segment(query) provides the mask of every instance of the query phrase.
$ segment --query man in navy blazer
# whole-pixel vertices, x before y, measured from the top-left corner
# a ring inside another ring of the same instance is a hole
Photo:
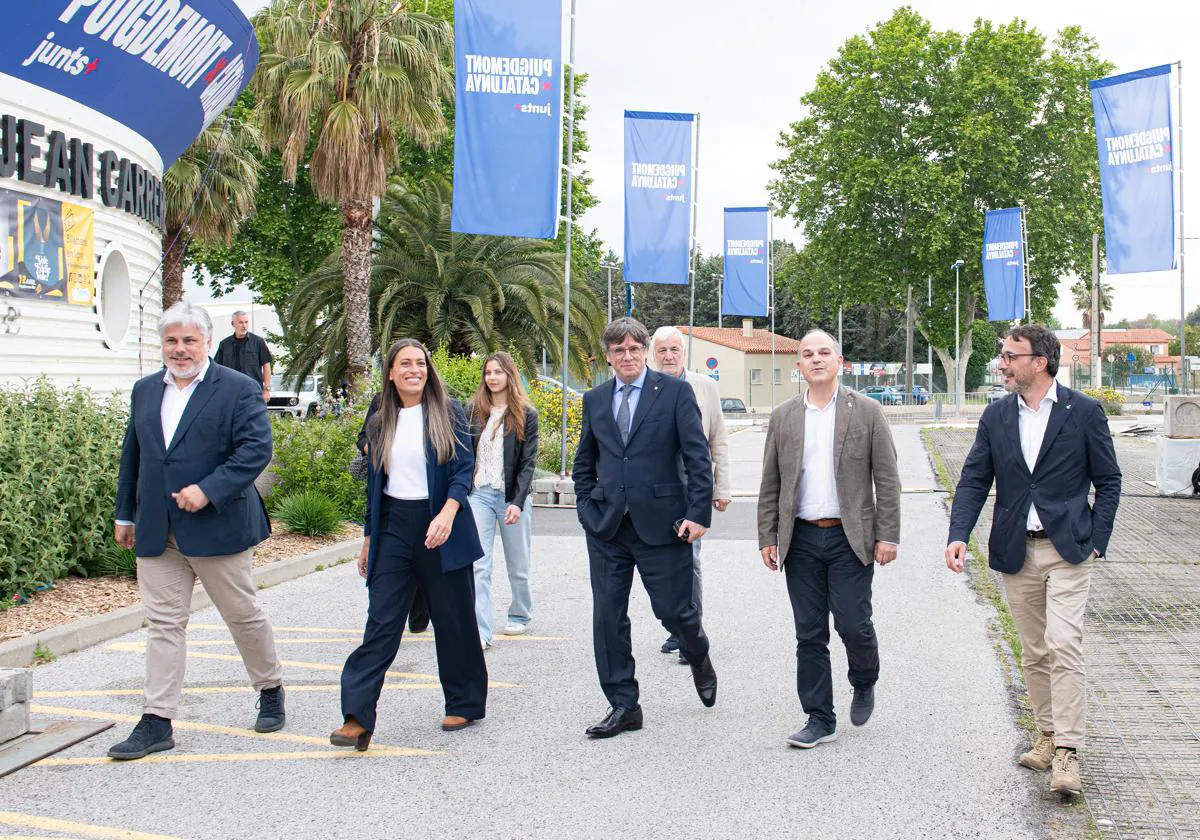
[[[594,651],[601,686],[612,708],[606,718],[586,731],[591,738],[605,738],[642,727],[643,720],[632,652],[628,603],[635,568],[639,572],[657,618],[680,640],[680,651],[690,665],[697,691],[705,707],[715,704],[717,682],[697,605],[692,598],[692,543],[703,536],[710,523],[713,487],[711,459],[694,393],[685,381],[647,369],[649,335],[644,325],[629,317],[609,323],[602,336],[606,357],[617,376],[584,394],[582,431],[573,469],[578,517],[586,533],[593,598]]]
[[[260,693],[255,731],[270,732],[282,728],[285,722],[282,673],[270,625],[259,606],[251,574],[253,547],[269,536],[269,520],[253,482],[271,460],[271,431],[260,385],[245,375],[209,362],[212,326],[205,310],[181,301],[162,314],[158,324],[165,368],[134,383],[130,417],[122,449],[116,501],[115,541],[124,548],[136,548],[139,589],[148,619],[144,713],[130,737],[108,751],[116,759],[134,759],[174,747],[172,720],[177,716],[186,660],[186,634],[193,585],[198,577],[229,627],[255,689]]]
[[[1108,547],[1120,498],[1121,474],[1104,411],[1098,401],[1055,382],[1061,347],[1053,332],[1041,325],[1021,325],[1008,331],[998,359],[1008,396],[986,407],[954,496],[946,555],[947,566],[956,573],[963,571],[969,537],[994,480],[997,489],[988,549],[990,568],[1002,574],[1009,606],[1022,644],[1024,668],[1031,706],[1039,731],[1032,748],[1020,756],[1019,764],[1037,770],[1052,768],[1050,789],[1060,793],[1081,792],[1077,750],[1083,746],[1086,705],[1082,628],[1092,568]],[[1089,504],[1089,488],[1095,487],[1095,503]]]

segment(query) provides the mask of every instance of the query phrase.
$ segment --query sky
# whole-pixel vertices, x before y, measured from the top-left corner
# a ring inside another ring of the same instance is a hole
[[[771,162],[782,157],[779,134],[802,115],[800,100],[844,41],[891,17],[899,0],[858,0],[841,4],[806,0],[723,0],[577,0],[576,65],[590,76],[585,95],[590,111],[586,125],[592,150],[585,161],[600,203],[583,218],[581,226],[598,229],[604,242],[620,254],[623,234],[623,110],[687,111],[700,113],[698,239],[705,254],[720,252],[723,207],[766,204]],[[1004,23],[1019,16],[1051,39],[1062,27],[1076,23],[1099,41],[1100,55],[1115,64],[1119,73],[1182,60],[1184,69],[1183,106],[1185,142],[1200,135],[1200,14],[1191,0],[1165,0],[1147,7],[1108,0],[1010,0],[1003,4],[964,0],[919,0],[910,4],[936,28],[969,32],[978,16]],[[1114,289],[1111,321],[1153,314],[1178,318],[1181,287],[1177,271],[1106,277]],[[1194,209],[1184,222],[1191,267],[1184,303],[1188,311],[1200,304],[1200,142],[1185,145],[1185,195]],[[1056,316],[1064,326],[1078,326],[1081,320],[1070,304],[1067,281],[1061,284]],[[799,243],[802,237],[788,220],[774,219],[774,236]],[[236,0],[247,14],[268,5],[262,0]],[[1029,245],[1036,259],[1037,242]]]

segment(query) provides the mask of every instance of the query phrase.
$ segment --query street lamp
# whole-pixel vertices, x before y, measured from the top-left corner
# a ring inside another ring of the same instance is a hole
[[[956,414],[961,416],[961,407],[960,364],[961,349],[959,332],[960,310],[959,300],[960,296],[960,272],[965,263],[960,259],[951,264],[956,275],[955,298],[955,362],[954,366],[955,386]]]
[[[614,268],[620,268],[620,263],[606,263],[602,261],[599,267],[607,269],[607,320],[610,324],[612,320],[612,272]]]

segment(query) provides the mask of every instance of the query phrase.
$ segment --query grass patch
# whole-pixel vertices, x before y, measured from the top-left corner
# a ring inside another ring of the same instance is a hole
[[[42,665],[50,663],[56,660],[57,656],[53,651],[43,645],[38,641],[33,652],[33,665]]]

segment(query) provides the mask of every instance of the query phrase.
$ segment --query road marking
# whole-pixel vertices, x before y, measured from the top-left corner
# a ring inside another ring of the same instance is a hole
[[[319,633],[342,634],[354,634],[352,641],[362,641],[362,628],[297,627],[285,626],[273,626],[273,630],[277,632]],[[566,641],[569,637],[562,637],[531,635],[510,636],[498,635],[492,641]],[[426,631],[421,633],[404,633],[404,639],[415,641],[434,641],[435,634],[431,631]],[[191,623],[188,628],[203,630],[210,630],[227,631],[227,626],[220,624],[209,624]],[[189,642],[190,646],[197,642]]]
[[[349,637],[328,636],[324,637],[300,637],[276,638],[274,643],[278,646],[286,645],[348,643],[357,644],[361,642],[360,637]],[[189,649],[200,647],[232,646],[236,643],[230,638],[224,639],[190,640],[186,643]],[[522,636],[497,636],[492,641],[543,641],[562,640],[557,637]],[[406,640],[414,639],[418,641],[434,641],[434,636],[419,636],[413,637],[405,636]],[[135,643],[119,643],[123,644],[137,644]]]
[[[288,660],[281,660],[281,665],[291,667],[316,670],[341,672],[344,666],[340,664],[317,663]],[[239,655],[200,652],[189,652],[189,657],[195,658],[241,662],[243,658]],[[431,681],[439,679],[436,675],[422,674],[418,673],[386,671],[384,676],[414,680]],[[145,652],[145,643],[130,642],[110,644],[107,649],[122,652]],[[488,688],[518,688],[517,684],[488,681]]]
[[[326,760],[331,759],[409,757],[415,752],[401,748],[377,748],[373,746],[368,751],[344,750],[253,753],[205,754],[154,754],[138,760],[138,764],[179,763],[206,763],[258,761],[303,760]],[[110,765],[120,763],[106,757],[79,757],[75,758],[43,759],[35,766],[75,766]],[[441,753],[427,753],[422,755],[437,755]]]
[[[266,740],[314,745],[329,746],[327,738],[291,734],[279,732],[271,733],[257,733],[250,729],[187,721],[172,721],[173,727],[177,729],[222,734]],[[119,722],[136,723],[141,720],[141,716],[33,704],[30,709],[35,713],[68,717],[79,717]],[[441,754],[436,752],[414,748],[392,747],[381,744],[382,748],[394,751],[399,755],[417,756]]]
[[[98,697],[139,696],[145,694],[143,689],[104,689],[100,690],[35,690],[34,698],[47,699]],[[182,689],[184,694],[245,694],[258,693],[248,686],[209,686],[207,687],[186,687]],[[340,691],[340,684],[287,684],[286,689],[287,693]],[[440,682],[385,682],[383,687],[384,691],[408,689],[441,689]]]
[[[99,838],[111,838],[111,840],[181,840],[181,838],[164,835],[146,833],[39,816],[0,811],[0,824],[4,824],[49,831],[70,832],[86,837]]]

